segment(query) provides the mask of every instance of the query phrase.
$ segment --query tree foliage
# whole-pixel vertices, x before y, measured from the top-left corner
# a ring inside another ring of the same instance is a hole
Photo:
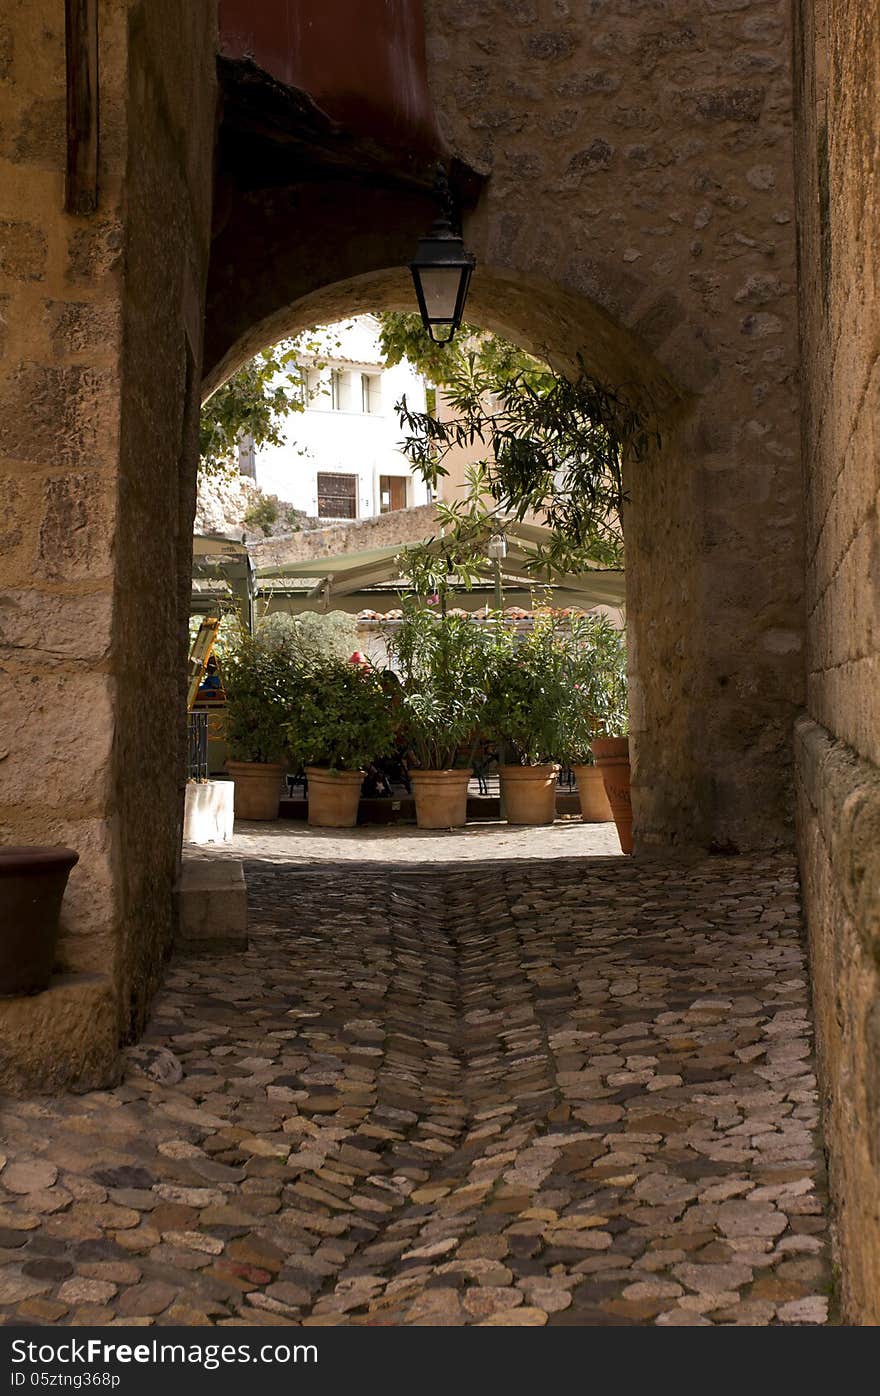
[[[442,388],[454,384],[466,367],[469,356],[473,356],[482,371],[499,383],[519,374],[526,376],[545,373],[546,365],[509,341],[470,325],[463,324],[454,340],[444,344],[436,343],[426,334],[419,314],[407,312],[385,312],[378,317],[380,322],[380,347],[385,364],[390,367],[406,360],[431,383]]]
[[[205,475],[227,474],[233,469],[237,447],[243,436],[250,436],[256,444],[280,445],[284,440],[283,428],[289,413],[304,410],[303,376],[295,361],[295,351],[282,344],[257,355],[229,378],[204,404],[200,418],[199,444],[201,472]]]
[[[427,337],[417,314],[391,313],[382,316],[381,344],[389,364],[406,358],[441,387],[448,410],[443,421],[431,404],[426,412],[411,410],[404,396],[397,409],[405,436],[401,448],[433,491],[448,472],[447,457],[463,448],[484,447],[481,457],[467,472],[465,498],[439,504],[441,537],[407,552],[404,564],[418,591],[443,590],[445,577],[467,585],[481,572],[486,542],[502,521],[533,519],[550,529],[550,543],[530,549],[529,567],[541,574],[582,571],[592,567],[622,566],[623,455],[639,460],[660,437],[648,423],[646,410],[630,401],[624,392],[601,384],[579,359],[576,372],[568,377],[504,339],[466,324],[452,343],[437,346]]]
[[[477,351],[466,350],[449,374],[443,393],[451,411],[447,421],[432,413],[411,410],[404,397],[397,406],[405,437],[401,447],[432,490],[448,472],[447,457],[458,449],[482,446],[486,453],[468,472],[466,497],[439,506],[442,527],[442,549],[448,569],[462,579],[469,559],[477,555],[500,521],[533,519],[550,530],[549,543],[530,549],[529,566],[539,572],[573,572],[622,565],[623,545],[621,517],[624,500],[622,465],[624,451],[637,461],[660,436],[646,424],[643,414],[621,393],[599,383],[579,361],[577,373],[570,378],[543,365],[505,375],[495,366],[502,358],[488,365]],[[421,565],[416,550],[410,566]]]
[[[347,661],[358,646],[359,639],[356,617],[343,611],[307,612],[295,615],[279,611],[267,614],[259,621],[257,633],[261,641],[272,646],[283,648],[301,665],[333,658]]]
[[[250,437],[256,446],[285,444],[285,423],[291,414],[305,411],[310,393],[306,366],[319,369],[325,366],[322,358],[341,341],[330,342],[325,331],[310,329],[296,338],[283,341],[259,353],[228,378],[203,404],[200,417],[199,445],[201,473],[206,476],[234,473],[237,449],[242,437]]]

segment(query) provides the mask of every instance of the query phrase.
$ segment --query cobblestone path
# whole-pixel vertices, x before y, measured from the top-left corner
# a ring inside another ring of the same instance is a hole
[[[786,858],[707,859],[689,866],[601,859],[393,868],[351,862],[344,870],[251,863],[252,944],[246,956],[175,960],[147,1037],[156,1050],[135,1052],[125,1082],[113,1091],[4,1106],[0,1208],[0,1309],[6,1322],[589,1325],[825,1323],[829,1280],[805,969],[793,866]]]

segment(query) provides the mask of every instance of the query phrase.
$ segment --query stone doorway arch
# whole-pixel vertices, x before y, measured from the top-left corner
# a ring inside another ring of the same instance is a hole
[[[19,57],[40,32],[40,78],[15,58],[3,255],[6,359],[0,389],[6,607],[9,755],[0,765],[0,806],[14,810],[18,839],[68,841],[81,849],[65,929],[63,964],[83,990],[52,1081],[100,1078],[120,1038],[138,1031],[169,945],[180,822],[181,683],[200,390],[273,335],[366,296],[404,304],[405,263],[432,213],[427,170],[369,141],[324,158],[336,135],[318,132],[321,159],[299,139],[279,150],[278,104],[295,98],[264,83],[275,105],[237,123],[211,9],[167,0],[120,6],[104,18],[98,213],[63,215],[64,146],[50,117],[63,93],[66,54],[56,6],[33,0],[16,20]],[[604,379],[650,385],[660,405],[665,444],[630,480],[628,539],[638,826],[642,845],[773,846],[791,839],[790,730],[801,695],[801,494],[792,370],[796,355],[787,26],[773,23],[748,37],[770,57],[737,86],[727,76],[752,16],[714,6],[696,25],[678,13],[646,21],[639,7],[547,19],[539,5],[426,3],[427,78],[481,268],[470,313],[526,344],[549,345],[561,364],[579,350]],[[38,1030],[26,1074],[48,1054]]]
[[[662,446],[640,465],[627,468],[627,632],[633,661],[631,730],[634,753],[634,798],[640,847],[676,845],[729,850],[782,845],[790,839],[787,749],[793,706],[775,712],[772,693],[750,724],[738,718],[743,695],[732,671],[757,662],[794,672],[798,647],[785,640],[783,656],[754,652],[760,632],[754,611],[743,617],[741,598],[714,597],[719,614],[707,616],[700,574],[710,561],[711,546],[704,536],[707,476],[719,487],[730,487],[717,445],[734,430],[719,420],[718,393],[724,380],[702,325],[678,319],[669,344],[654,348],[644,325],[658,322],[639,307],[649,292],[634,282],[628,312],[636,329],[610,314],[602,300],[619,310],[611,286],[599,284],[600,266],[567,265],[555,280],[480,259],[480,205],[467,226],[469,244],[479,251],[467,309],[468,319],[547,357],[560,372],[575,370],[579,359],[604,382],[642,403],[661,432]],[[413,308],[411,281],[406,266],[382,266],[320,285],[293,301],[277,304],[278,288],[296,283],[313,244],[308,228],[299,222],[295,244],[272,218],[267,221],[277,258],[287,244],[291,265],[256,304],[268,313],[253,323],[238,308],[229,245],[216,278],[213,263],[207,301],[205,394],[257,350],[310,326],[376,310]],[[367,249],[357,236],[327,243],[322,225],[313,238],[329,275],[335,259],[347,270],[361,256],[382,258],[375,227]],[[727,517],[740,534],[748,525],[749,502],[742,489],[727,503]],[[734,732],[742,727],[720,750],[713,729]],[[754,584],[767,592],[773,580],[758,574]],[[395,251],[396,231],[387,233],[388,252]],[[253,257],[257,235],[252,228],[247,255]],[[583,294],[585,279],[601,300]],[[772,686],[781,694],[788,682],[780,677]],[[712,648],[724,636],[723,654]]]

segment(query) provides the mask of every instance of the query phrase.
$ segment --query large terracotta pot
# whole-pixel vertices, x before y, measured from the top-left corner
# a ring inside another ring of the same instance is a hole
[[[358,808],[364,771],[334,771],[324,768],[305,767],[308,781],[308,824],[319,827],[346,828],[354,827],[357,821]]]
[[[577,765],[572,768],[576,780],[583,822],[611,822],[614,816],[606,792],[601,767],[595,765]]]
[[[595,739],[591,744],[591,750],[602,773],[604,784],[615,822],[622,851],[627,854],[633,853],[633,834],[630,786],[630,766],[628,737]]]
[[[554,823],[556,812],[556,788],[559,766],[554,764],[537,766],[499,765],[499,772],[505,811],[508,823],[526,825],[546,825]]]
[[[48,987],[54,965],[58,938],[60,910],[69,874],[79,857],[77,852],[66,847],[17,846],[0,848],[0,995],[21,995],[39,992]]]
[[[265,821],[278,819],[281,794],[281,780],[286,768],[283,763],[255,763],[227,760],[226,769],[230,772],[235,786],[234,801],[234,817],[241,820]]]
[[[473,772],[468,769],[448,770],[410,770],[410,776],[414,795],[418,827],[429,829],[453,828],[465,826],[467,815],[468,784]]]

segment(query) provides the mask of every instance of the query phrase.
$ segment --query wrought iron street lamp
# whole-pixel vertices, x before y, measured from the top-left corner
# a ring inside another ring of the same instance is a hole
[[[449,191],[443,174],[438,182],[444,208],[428,235],[420,240],[416,254],[410,266],[423,324],[431,339],[438,343],[450,343],[461,323],[470,281],[476,262],[475,256],[466,251],[462,237],[453,231]]]

